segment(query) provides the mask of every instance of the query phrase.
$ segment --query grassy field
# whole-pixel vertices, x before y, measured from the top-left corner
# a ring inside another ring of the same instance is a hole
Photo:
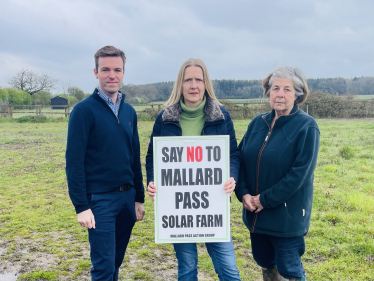
[[[64,168],[65,164],[64,154],[66,142],[67,122],[64,120],[56,123],[28,123],[0,122],[0,281],[2,272],[18,273],[20,280],[90,280],[89,273],[90,265],[87,232],[77,223],[75,213],[69,198]],[[374,121],[345,121],[318,120],[321,132],[321,147],[315,177],[315,193],[311,226],[306,238],[307,249],[303,261],[309,280],[374,280],[374,214]],[[176,280],[177,266],[171,244],[154,244],[153,201],[147,195],[145,204],[146,218],[135,226],[120,275],[121,280]],[[241,206],[237,199],[233,197],[231,209],[232,233],[238,265],[242,280],[261,280],[260,269],[255,263],[251,255],[249,234],[241,220]],[[199,245],[199,280],[217,280],[212,263],[203,245]],[[143,165],[153,122],[140,122],[139,127]],[[238,142],[244,134],[249,121],[234,121]]]
[[[373,99],[374,99],[374,95],[356,95],[357,98],[362,100]]]

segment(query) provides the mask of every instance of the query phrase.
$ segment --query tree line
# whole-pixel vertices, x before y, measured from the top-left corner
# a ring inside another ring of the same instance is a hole
[[[374,95],[374,77],[356,77],[351,79],[343,78],[325,78],[307,79],[308,85],[311,91],[319,91],[335,95]],[[262,84],[262,80],[233,80],[223,79],[221,80],[213,80],[212,82],[216,95],[218,99],[246,99],[261,98],[263,94]],[[170,81],[171,82],[163,82],[140,85],[129,84],[121,86],[121,92],[126,94],[126,101],[134,104],[141,103],[147,103],[157,101],[165,101],[168,99],[173,88],[174,82]]]
[[[11,87],[5,88],[0,88],[0,102],[16,105],[51,105],[51,99],[55,96],[50,92],[58,82],[58,80],[53,78],[46,74],[40,74],[27,69],[22,69],[12,78],[8,82]],[[59,94],[59,96],[66,98],[69,105],[74,105],[89,95],[77,86],[71,86],[69,85],[64,87],[63,93]]]
[[[50,91],[54,88],[58,81],[46,74],[39,74],[24,68],[8,81],[11,87],[7,88],[0,88],[0,102],[6,102],[10,104],[27,105],[33,104],[38,105],[49,105],[50,101],[53,96]],[[362,77],[349,79],[339,78],[324,78],[308,79],[308,85],[311,91],[319,91],[335,95],[374,95],[374,77]],[[216,96],[220,99],[246,99],[261,98],[263,93],[261,80],[244,80],[223,79],[212,81]],[[174,85],[173,81],[139,85],[130,84],[122,85],[120,91],[126,95],[126,101],[133,104],[140,104],[158,101],[166,101],[169,97]],[[59,96],[66,98],[69,105],[73,105],[87,97],[91,93],[86,93],[78,87],[69,85],[64,87],[63,92]]]
[[[11,105],[51,105],[51,99],[56,96],[48,91],[39,91],[31,95],[26,91],[18,89],[10,88],[0,88],[0,102],[5,102]],[[65,92],[58,95],[67,99],[69,105],[75,105],[86,97],[90,95],[89,93],[84,93],[83,89],[73,86],[69,86]]]

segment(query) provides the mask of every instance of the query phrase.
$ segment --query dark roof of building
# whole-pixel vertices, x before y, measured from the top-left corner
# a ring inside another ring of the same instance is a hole
[[[53,99],[57,99],[57,98],[61,99],[65,99],[67,102],[67,99],[63,97],[57,96],[54,97],[50,99],[52,100]]]

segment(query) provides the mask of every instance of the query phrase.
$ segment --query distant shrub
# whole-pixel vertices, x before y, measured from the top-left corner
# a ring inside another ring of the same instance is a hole
[[[60,123],[68,123],[69,119],[70,118],[60,117],[47,117],[47,121],[45,122]]]
[[[354,96],[338,96],[318,91],[310,93],[307,100],[300,108],[315,118],[374,118],[374,100],[362,100],[358,99]],[[259,114],[269,112],[271,109],[269,101],[255,103],[245,102],[239,105],[227,100],[223,99],[219,100],[228,111],[232,119],[236,120],[245,119],[252,119]],[[159,112],[159,110],[148,108],[138,113],[139,120],[147,121],[154,120]]]
[[[9,95],[7,90],[0,87],[0,101],[8,101],[9,99]]]
[[[5,88],[5,89],[8,93],[9,98],[9,102],[10,104],[19,105],[29,105],[32,103],[32,99],[30,95],[30,94],[25,91],[20,90],[11,88]]]
[[[266,102],[257,104],[250,104],[243,106],[238,106],[227,100],[219,100],[222,104],[229,112],[232,119],[253,119],[257,115],[261,113],[267,112],[271,109],[269,103],[270,102]],[[161,110],[154,109],[150,108],[146,108],[146,109],[138,113],[138,119],[144,121],[154,121]]]
[[[261,113],[264,113],[270,111],[271,109],[270,105],[268,101],[262,103],[250,104],[245,105],[241,106],[236,105],[231,102],[227,100],[219,100],[222,104],[228,111],[232,119],[252,119],[256,116]]]
[[[48,121],[48,118],[46,116],[42,115],[33,116],[29,115],[31,116],[25,116],[18,118],[17,117],[17,122],[20,123],[44,123]]]
[[[80,101],[74,96],[68,96],[67,100],[68,98],[68,104],[70,105],[74,105],[78,103]]]
[[[349,146],[348,145],[344,145],[339,151],[340,156],[345,159],[351,159],[354,155],[353,149]]]
[[[32,95],[33,104],[40,105],[50,105],[51,103],[50,101],[52,97],[53,97],[51,93],[47,91],[41,91]]]
[[[309,111],[307,113],[315,118],[370,118],[374,117],[374,100],[363,100],[355,99],[354,96],[337,96],[318,91],[311,93],[305,103],[300,107],[305,111]]]
[[[74,86],[69,86],[67,90],[67,94],[68,94],[70,98],[72,96],[76,98],[76,101],[73,101],[75,102],[71,104],[75,104],[77,103],[85,98],[85,94],[83,90],[78,87]],[[70,100],[68,101],[70,102]],[[70,103],[68,104],[70,105]]]
[[[137,114],[138,116],[138,120],[145,121],[154,121],[159,113],[161,111],[150,108],[147,108]]]
[[[30,116],[32,115],[28,116],[25,116],[17,118],[5,118],[13,121],[10,122],[27,123],[44,123],[48,122],[59,123],[67,123],[69,120],[69,118],[59,117],[48,117],[44,115]]]
[[[145,103],[145,99],[141,97],[133,97],[134,101],[133,103],[136,104],[144,104]]]

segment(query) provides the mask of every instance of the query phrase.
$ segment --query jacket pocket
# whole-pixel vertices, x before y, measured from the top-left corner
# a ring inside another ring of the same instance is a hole
[[[300,189],[287,201],[284,204],[287,211],[288,216],[293,220],[297,222],[303,221],[305,213],[304,204],[304,188]]]
[[[248,229],[250,231],[252,226],[253,220],[254,215],[253,212],[251,212],[247,210],[244,208],[243,207],[242,215],[242,219],[245,225]]]
[[[275,208],[264,209],[260,212],[258,213],[258,217],[256,221],[255,229],[266,231],[267,233],[272,232],[275,236],[276,234],[277,233],[283,233],[287,232],[287,222],[289,218],[287,211],[283,203]]]
[[[87,200],[90,206],[91,206],[91,202],[93,201],[94,194],[87,194]]]
[[[101,194],[99,193],[95,194],[87,194],[87,198],[89,205],[90,209],[93,210],[97,204],[100,199],[101,198],[99,198]]]

